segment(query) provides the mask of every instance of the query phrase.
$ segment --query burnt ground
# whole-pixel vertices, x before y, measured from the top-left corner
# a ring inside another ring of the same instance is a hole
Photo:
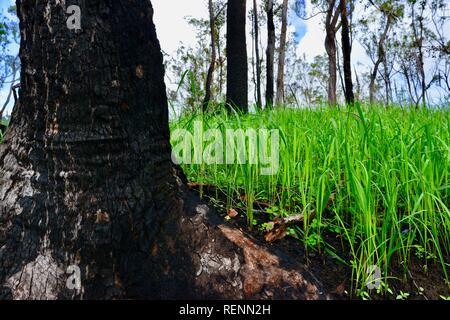
[[[251,231],[248,227],[245,210],[234,208],[236,216],[230,218],[226,206],[227,195],[213,186],[192,183],[188,185],[191,190],[200,194],[205,201],[216,210],[219,215],[230,224],[263,243],[286,252],[292,257],[308,268],[322,283],[326,291],[341,299],[359,299],[354,290],[352,295],[352,272],[351,267],[328,253],[305,248],[304,243],[292,237],[288,236],[268,244],[264,232],[255,227]],[[442,297],[450,297],[450,285],[446,285],[444,273],[441,266],[438,262],[428,262],[426,267],[424,260],[412,255],[409,270],[405,270],[401,264],[391,265],[388,284],[392,294],[378,295],[374,292],[370,292],[370,298],[376,300],[386,299],[393,300],[401,293],[409,293],[408,300],[438,300]],[[324,241],[333,247],[338,257],[347,262],[351,260],[350,254],[343,241],[335,234],[325,234]],[[259,225],[269,222],[269,214],[263,214],[264,206],[261,202],[255,202],[254,206],[256,211],[255,218]],[[237,195],[234,202],[243,201]],[[450,276],[450,266],[447,270]]]

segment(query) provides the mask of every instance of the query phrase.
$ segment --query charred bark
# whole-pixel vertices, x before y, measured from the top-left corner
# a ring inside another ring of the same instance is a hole
[[[221,298],[225,299],[260,298],[325,299],[320,284],[309,271],[281,252],[269,249],[239,231],[229,227],[187,190],[180,169],[172,164],[168,122],[168,108],[164,82],[163,60],[152,19],[153,10],[149,1],[128,2],[124,0],[104,1],[80,1],[83,18],[81,31],[67,30],[64,2],[24,0],[17,2],[21,33],[20,57],[22,62],[20,98],[15,107],[4,145],[0,145],[0,299],[104,299],[163,298],[178,299]],[[80,267],[81,287],[74,290],[66,285],[68,268],[71,264]]]
[[[352,46],[351,41],[350,31],[350,26],[348,18],[348,13],[347,4],[345,0],[343,5],[341,7],[341,11],[342,31],[341,29],[342,41],[343,65],[344,73],[345,95],[346,103],[350,105],[354,103],[355,98],[354,93],[352,76],[351,59]]]
[[[274,12],[274,5],[273,0],[267,0],[267,21],[268,37],[268,44],[266,52],[266,88],[266,108],[270,108],[273,106],[274,98],[274,66],[275,44],[275,35]]]
[[[282,106],[284,102],[285,94],[285,86],[284,79],[286,52],[287,30],[287,18],[288,4],[288,0],[283,0],[282,11],[282,19],[280,39],[279,57],[278,66],[277,80],[276,103],[277,106]]]
[[[246,33],[246,0],[228,0],[227,17],[227,105],[243,112],[248,112],[248,63],[247,56]]]
[[[254,26],[254,35],[256,66],[256,105],[258,109],[261,109],[262,105],[261,82],[261,62],[259,46],[259,25],[258,10],[257,1],[253,0],[253,4]]]

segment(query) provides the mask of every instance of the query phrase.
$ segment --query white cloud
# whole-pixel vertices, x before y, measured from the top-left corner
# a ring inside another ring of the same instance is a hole
[[[195,43],[196,39],[195,29],[187,23],[184,17],[191,16],[198,18],[208,18],[207,4],[205,0],[191,0],[187,1],[183,0],[153,0],[152,2],[154,10],[154,22],[156,26],[157,34],[162,48],[166,53],[171,54],[175,53],[180,43],[191,44]]]

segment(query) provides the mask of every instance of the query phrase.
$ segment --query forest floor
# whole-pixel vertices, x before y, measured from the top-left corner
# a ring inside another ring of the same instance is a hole
[[[222,113],[210,114],[189,114],[171,122],[173,157],[182,167],[193,188],[228,221],[270,245],[283,247],[299,261],[309,266],[329,290],[347,299],[450,299],[450,110],[407,110],[395,107],[387,109],[381,107],[356,105],[352,108],[280,109],[243,115]],[[230,149],[234,156],[228,161]]]
[[[195,183],[189,183],[190,189],[196,192],[223,218],[225,223],[228,223],[261,242],[279,249],[286,253],[301,264],[307,267],[323,285],[326,292],[332,293],[336,297],[343,299],[404,300],[440,300],[450,298],[450,288],[443,280],[445,276],[440,265],[436,263],[429,264],[425,267],[422,260],[416,257],[410,262],[409,269],[406,275],[404,268],[399,264],[391,266],[387,288],[381,291],[368,290],[363,293],[353,291],[354,282],[352,278],[352,267],[338,260],[335,255],[307,248],[297,238],[289,236],[268,244],[264,232],[254,228],[250,230],[247,225],[246,210],[236,210],[237,215],[231,218],[226,207],[226,195],[218,196],[217,189],[212,186],[204,186],[200,192],[200,185]],[[352,259],[348,249],[340,238],[332,234],[326,234],[324,241],[336,249],[335,254],[346,261]],[[270,222],[267,215],[257,215],[256,219],[260,225]],[[240,199],[235,199],[237,203]]]

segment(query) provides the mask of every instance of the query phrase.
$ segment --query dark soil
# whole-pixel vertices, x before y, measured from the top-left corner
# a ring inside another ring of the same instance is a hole
[[[391,266],[390,271],[389,287],[393,293],[383,296],[379,296],[374,291],[370,293],[371,298],[378,300],[385,299],[394,300],[401,292],[409,294],[408,299],[419,300],[436,300],[450,296],[450,285],[446,285],[444,271],[439,263],[428,261],[428,265],[424,268],[425,261],[413,256],[408,271],[400,264]],[[283,250],[305,266],[321,281],[325,290],[339,299],[359,299],[352,291],[352,272],[351,267],[343,263],[336,258],[326,253],[306,249],[303,242],[290,236],[266,245]],[[232,208],[237,211],[238,215],[230,219],[226,207],[227,195],[213,186],[207,185],[190,184],[191,189],[201,194],[203,199],[211,206],[229,223],[260,241],[265,243],[264,233],[256,227],[250,230],[247,225],[246,212],[237,208]],[[348,249],[343,241],[333,234],[325,234],[325,242],[335,248],[335,252],[343,261],[351,261]],[[254,205],[255,213],[255,218],[259,225],[266,222],[270,222],[267,214],[257,214],[264,211],[264,203],[256,201]],[[242,196],[236,196],[233,202],[237,203],[242,202]],[[447,271],[450,275],[450,267]]]

